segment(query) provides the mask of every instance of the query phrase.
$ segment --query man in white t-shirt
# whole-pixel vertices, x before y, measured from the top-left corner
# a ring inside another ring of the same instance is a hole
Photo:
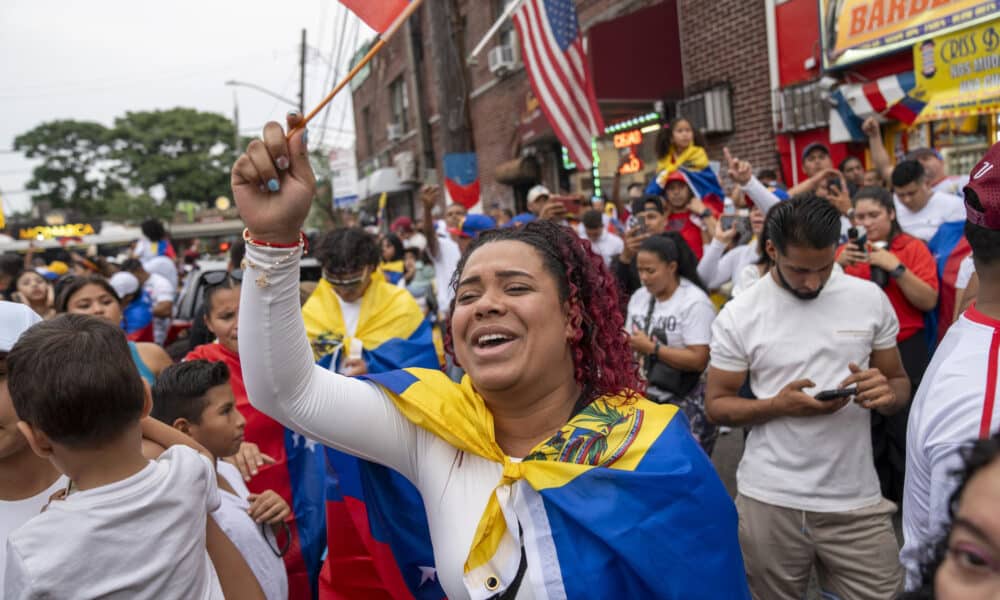
[[[440,317],[446,318],[454,294],[451,288],[451,279],[465,249],[480,232],[496,228],[496,223],[493,218],[482,214],[467,214],[461,217],[449,218],[448,235],[439,234],[434,226],[433,210],[441,193],[439,186],[425,185],[421,190],[420,196],[423,209],[423,224],[427,245],[426,251],[435,271],[435,287]],[[452,241],[451,236],[457,241]]]
[[[909,402],[909,383],[896,346],[898,320],[885,294],[874,284],[833,271],[840,230],[840,214],[829,202],[809,194],[784,202],[770,211],[765,225],[768,238],[766,249],[775,264],[768,275],[725,306],[713,325],[706,403],[708,417],[720,425],[752,427],[737,474],[740,539],[753,598],[798,600],[804,596],[815,565],[821,589],[840,598],[880,600],[896,596],[902,581],[891,518],[896,506],[882,498],[872,456],[870,410],[893,414]],[[739,397],[739,390],[748,377],[755,400]],[[822,400],[815,397],[826,390],[843,396]]]
[[[246,421],[236,406],[229,380],[230,374],[225,363],[194,360],[169,366],[158,377],[153,391],[154,403],[153,416],[160,421],[188,435],[208,450],[215,459],[221,504],[211,515],[240,552],[258,580],[268,600],[286,600],[288,596],[287,576],[273,528],[280,528],[290,513],[289,505],[273,490],[251,495],[236,467],[218,459],[233,456],[240,450]]]
[[[6,356],[22,333],[34,324],[43,320],[25,304],[0,301],[0,591],[4,590],[4,572],[7,539],[10,533],[41,512],[51,496],[66,486],[68,480],[47,460],[34,453],[16,426],[18,420],[7,387]]]
[[[208,514],[220,505],[214,470],[208,458],[186,446],[171,446],[157,461],[149,461],[142,454],[142,438],[169,447],[181,435],[161,424],[142,421],[152,407],[149,390],[136,370],[124,334],[116,325],[86,316],[66,314],[36,325],[23,334],[7,357],[8,387],[19,421],[17,426],[35,453],[46,458],[73,482],[63,498],[7,536],[4,598],[196,598],[206,600],[223,598],[223,586],[231,597],[262,598],[262,593],[245,562]]]
[[[919,161],[907,160],[899,163],[893,170],[891,179],[895,195],[896,217],[901,229],[905,232],[926,242],[931,240],[943,223],[964,221],[965,213],[961,197],[933,191],[923,167]]]
[[[969,185],[965,187],[966,221],[965,235],[972,247],[979,288],[976,304],[968,309],[947,332],[928,367],[912,405],[908,425],[903,520],[904,545],[900,557],[906,570],[908,589],[919,585],[919,565],[928,546],[936,542],[948,518],[948,506],[957,482],[953,473],[962,466],[961,450],[977,438],[984,438],[1000,430],[1000,408],[996,404],[999,392],[997,372],[1000,367],[1000,219],[1000,144],[995,144],[973,171]]]
[[[613,258],[621,253],[624,248],[624,242],[620,237],[607,231],[604,215],[600,212],[595,210],[590,210],[583,214],[581,225],[585,239],[589,240],[594,251],[604,259],[606,265],[610,266]]]
[[[166,339],[170,325],[177,292],[176,288],[170,281],[160,274],[148,272],[139,260],[132,259],[125,262],[122,266],[122,270],[133,274],[139,281],[142,288],[149,296],[153,304],[152,309],[154,320],[154,342],[163,346]]]

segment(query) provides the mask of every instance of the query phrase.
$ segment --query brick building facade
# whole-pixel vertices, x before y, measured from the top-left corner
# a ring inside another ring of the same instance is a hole
[[[553,189],[592,192],[592,174],[568,172],[563,167],[562,150],[533,100],[523,63],[520,61],[520,43],[510,22],[487,45],[476,61],[454,75],[469,101],[442,115],[430,7],[424,5],[352,86],[359,176],[366,177],[361,196],[368,196],[369,207],[375,195],[389,187],[392,214],[410,214],[419,180],[443,180],[442,162],[446,124],[468,118],[478,163],[483,206],[497,202],[518,209],[530,184],[541,182]],[[620,69],[613,60],[628,60],[620,68],[628,78],[655,79],[667,66],[643,60],[644,53],[634,51],[636,40],[630,40],[625,19],[648,14],[672,23],[677,35],[665,30],[665,37],[677,37],[673,44],[679,47],[676,90],[656,97],[618,98],[614,90],[597,95],[606,126],[653,110],[661,100],[664,119],[674,113],[675,102],[712,84],[727,85],[731,101],[732,131],[705,137],[710,159],[722,161],[722,147],[727,146],[757,166],[776,166],[768,77],[764,0],[717,0],[709,3],[696,0],[577,0],[580,27],[589,37],[594,28],[624,26],[605,31],[590,44],[591,61],[599,84],[609,68]],[[464,59],[502,12],[503,0],[430,0],[430,2],[450,2],[453,13],[453,41]],[[500,73],[490,71],[488,51],[504,41],[516,47],[514,65]],[[609,138],[599,152],[604,166],[600,169],[605,194],[617,160]],[[648,178],[652,173],[655,156],[645,156],[645,169],[623,181]],[[607,53],[633,46],[632,57],[611,60]],[[662,37],[645,33],[642,44],[663,44]],[[387,182],[394,168],[401,180]],[[642,148],[647,153],[651,151],[651,138]]]

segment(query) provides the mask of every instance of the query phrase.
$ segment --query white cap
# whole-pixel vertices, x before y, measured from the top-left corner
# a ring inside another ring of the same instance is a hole
[[[0,352],[9,352],[22,334],[33,325],[42,321],[41,317],[26,305],[12,302],[0,301]]]
[[[110,284],[121,300],[128,295],[136,292],[139,288],[139,281],[133,274],[126,272],[117,272],[110,279]]]
[[[545,186],[541,185],[537,185],[529,190],[527,197],[527,203],[530,204],[542,196],[551,196],[550,192]]]

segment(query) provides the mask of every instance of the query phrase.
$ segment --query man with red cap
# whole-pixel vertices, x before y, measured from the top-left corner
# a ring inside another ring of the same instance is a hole
[[[406,216],[401,216],[394,220],[390,226],[390,231],[395,234],[402,240],[404,248],[416,248],[422,251],[427,247],[427,240],[423,234],[415,230],[413,222],[411,218]]]
[[[980,285],[977,301],[950,328],[935,353],[912,404],[907,431],[906,474],[903,503],[903,523],[904,543],[900,559],[907,571],[907,589],[913,589],[920,584],[919,564],[927,544],[937,539],[948,516],[949,500],[957,482],[952,473],[963,464],[961,449],[975,439],[988,437],[1000,429],[1000,409],[996,405],[1000,364],[1000,146],[998,142],[971,171],[969,184],[964,188],[966,214],[965,235],[973,250],[973,258]]]

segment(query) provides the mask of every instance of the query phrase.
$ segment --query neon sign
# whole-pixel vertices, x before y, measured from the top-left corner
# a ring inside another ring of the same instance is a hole
[[[615,134],[613,139],[614,147],[619,149],[638,145],[642,143],[642,134],[640,130],[636,129],[628,131]]]

